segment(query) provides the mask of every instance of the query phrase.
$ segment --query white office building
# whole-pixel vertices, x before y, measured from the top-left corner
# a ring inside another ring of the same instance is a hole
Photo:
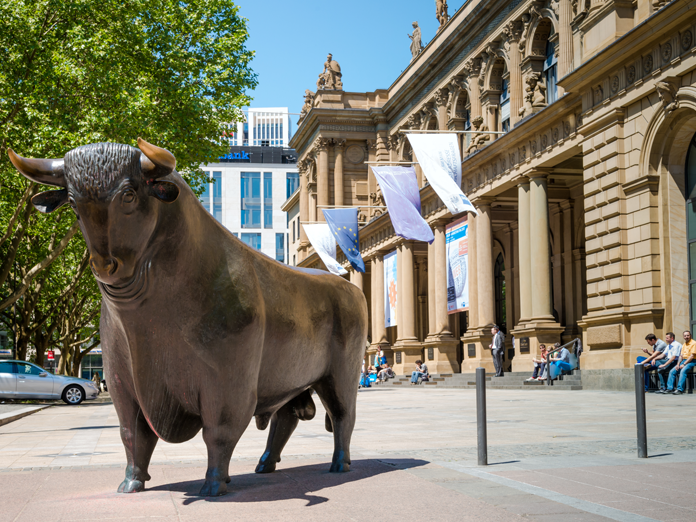
[[[281,210],[281,206],[295,191],[299,185],[299,174],[296,165],[296,155],[294,150],[286,148],[291,135],[288,108],[265,108],[261,109],[249,109],[246,122],[233,125],[226,136],[230,141],[230,151],[216,163],[207,164],[202,167],[212,180],[201,198],[203,204],[219,222],[244,242],[273,258],[286,264],[290,263],[287,214]]]

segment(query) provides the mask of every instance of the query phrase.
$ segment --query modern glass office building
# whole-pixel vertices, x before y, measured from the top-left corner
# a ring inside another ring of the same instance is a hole
[[[217,162],[202,166],[211,180],[200,200],[213,216],[236,236],[249,245],[281,262],[289,263],[287,216],[280,207],[299,186],[299,175],[296,165],[296,152],[286,147],[290,136],[290,122],[287,108],[249,109],[246,123],[231,125],[239,131],[227,134],[230,141],[230,151]]]

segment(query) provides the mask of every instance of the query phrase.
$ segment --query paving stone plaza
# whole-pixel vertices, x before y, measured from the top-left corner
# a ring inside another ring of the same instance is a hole
[[[696,404],[696,395],[671,396],[647,395],[649,459],[636,458],[635,396],[628,392],[488,390],[489,467],[477,467],[475,390],[395,387],[360,390],[358,398],[358,418],[352,444],[352,472],[337,475],[327,473],[333,448],[332,436],[324,430],[324,412],[319,402],[315,420],[301,423],[288,444],[275,474],[255,475],[254,468],[265,446],[267,431],[258,431],[252,422],[235,451],[230,469],[232,477],[228,495],[218,498],[198,498],[206,465],[206,449],[200,434],[186,444],[157,443],[150,470],[151,478],[142,494],[118,495],[115,490],[122,479],[125,457],[115,411],[110,401],[85,403],[77,408],[59,404],[0,427],[0,521],[107,520],[157,519],[162,520],[358,520],[376,517],[380,520],[526,520],[693,521],[696,517],[695,478],[696,450],[696,418],[688,414]]]

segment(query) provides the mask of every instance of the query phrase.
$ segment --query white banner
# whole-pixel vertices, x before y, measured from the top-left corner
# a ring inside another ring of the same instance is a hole
[[[397,252],[393,251],[383,257],[384,267],[385,319],[385,327],[397,326],[397,302],[398,298],[397,275]]]
[[[307,236],[310,242],[330,272],[337,275],[343,275],[348,273],[336,260],[336,241],[332,233],[328,224],[303,224]]]
[[[468,211],[478,214],[475,208],[461,190],[461,159],[456,134],[427,134],[409,133],[407,135],[420,166],[426,178],[437,194],[453,215]]]

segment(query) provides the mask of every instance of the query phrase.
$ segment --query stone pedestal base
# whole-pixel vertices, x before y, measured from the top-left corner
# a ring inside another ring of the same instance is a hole
[[[415,361],[419,359],[423,360],[422,353],[423,344],[416,340],[412,341],[408,340],[397,340],[396,344],[393,347],[394,359],[393,370],[396,375],[410,375],[416,368]],[[432,374],[433,372],[429,369]]]
[[[532,360],[539,357],[540,352],[539,345],[544,343],[550,350],[556,342],[561,342],[561,336],[565,328],[559,324],[554,322],[543,322],[537,323],[532,322],[521,325],[518,325],[511,333],[515,338],[515,356],[512,361],[512,372],[533,372],[533,365]]]
[[[451,335],[446,335],[439,336],[429,336],[424,343],[425,359],[424,361],[427,365],[430,374],[452,373],[460,373],[460,367],[457,361],[457,348],[460,342]]]
[[[464,345],[464,359],[461,366],[461,373],[474,373],[477,367],[481,367],[485,368],[487,373],[494,373],[495,369],[491,352],[489,346],[492,341],[492,335],[489,328],[480,330],[473,330],[467,331],[461,339]],[[474,345],[475,354],[471,356],[469,349],[470,344]]]

